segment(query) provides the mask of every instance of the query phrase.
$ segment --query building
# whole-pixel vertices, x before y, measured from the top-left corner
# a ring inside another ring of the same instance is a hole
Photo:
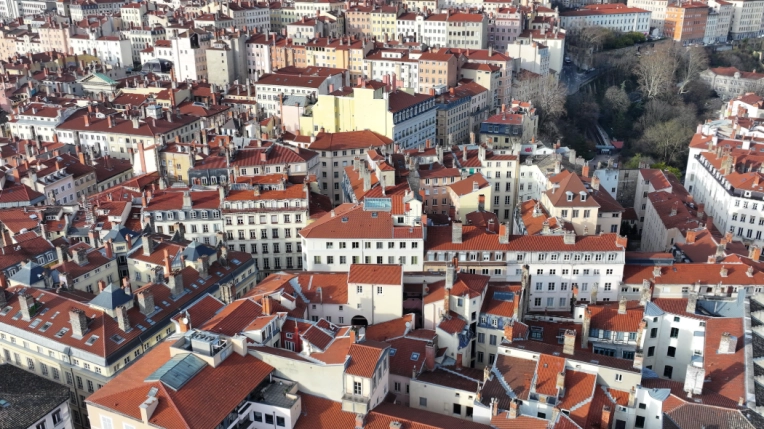
[[[667,7],[666,16],[663,33],[665,37],[671,38],[675,41],[681,42],[685,45],[695,43],[703,43],[706,33],[706,25],[708,17],[709,9],[707,4],[698,2],[686,2],[679,5],[670,5]]]
[[[523,17],[519,8],[515,7],[500,7],[491,15],[489,15],[488,26],[488,44],[498,51],[502,52],[506,51],[508,45],[513,43],[522,31]]]
[[[279,174],[254,177],[247,186],[240,185],[228,192],[222,205],[226,243],[231,251],[237,251],[251,254],[261,279],[272,273],[285,269],[290,270],[303,269],[302,244],[299,232],[308,225],[311,218],[320,215],[322,210],[328,212],[331,207],[323,196],[313,193],[309,182],[293,183],[285,179]],[[278,207],[278,212],[273,210]]]
[[[491,144],[495,148],[511,149],[516,152],[520,152],[520,148],[535,138],[538,128],[538,117],[534,109],[530,103],[513,102],[513,106],[507,109],[508,106],[502,106],[502,112],[489,117],[480,124],[480,143]]]
[[[479,125],[488,118],[489,106],[491,102],[491,94],[485,87],[473,82],[451,87],[447,93],[436,97],[437,123],[437,138],[436,142],[440,145],[450,145],[467,143],[470,138],[474,139],[474,133],[478,131]]]
[[[103,427],[129,425],[137,428],[170,427],[177,422],[192,418],[186,411],[192,409],[209,408],[204,414],[195,414],[194,427],[212,427],[222,424],[226,426],[238,423],[239,419],[252,423],[258,420],[262,422],[265,415],[270,423],[292,428],[294,422],[299,416],[299,398],[292,395],[275,402],[279,395],[268,396],[269,392],[264,389],[269,386],[275,391],[276,385],[272,385],[270,376],[274,368],[249,354],[244,336],[225,337],[215,333],[195,330],[182,330],[179,334],[159,344],[145,359],[141,359],[87,401],[91,424]],[[216,398],[215,406],[210,408],[207,395],[187,395],[196,390],[212,391],[217,386],[223,393]],[[240,416],[239,410],[244,411],[240,406],[244,400],[248,411]],[[189,322],[181,329],[188,329]]]
[[[615,4],[588,5],[578,10],[562,12],[560,15],[560,27],[570,32],[575,32],[587,27],[598,26],[621,32],[638,32],[646,35],[650,33],[651,19],[651,12],[647,10],[634,7],[629,7],[620,3],[613,3]]]
[[[398,202],[393,206],[393,198],[365,198],[362,204],[355,206],[351,204],[342,204],[301,230],[303,258],[304,268],[310,271],[344,271],[352,264],[401,264],[405,271],[421,271],[423,262],[423,226],[415,224],[421,215],[421,207],[413,203],[409,211],[403,211]],[[393,254],[389,249],[396,249]]]
[[[706,31],[704,43],[709,44],[722,43],[727,41],[730,33],[734,11],[734,7],[732,3],[724,1],[719,2],[712,0],[708,2],[709,10],[706,26]]]
[[[255,82],[255,91],[261,113],[266,116],[284,116],[281,109],[283,97],[293,95],[304,96],[311,100],[315,100],[318,95],[331,93],[330,88],[340,88],[345,82],[345,72],[338,69],[308,68],[287,74],[281,72],[263,75]]]
[[[319,95],[317,102],[300,117],[300,135],[311,135],[323,128],[325,132],[332,133],[367,129],[394,140],[403,149],[415,147],[428,139],[434,141],[436,133],[436,120],[435,97],[428,94],[410,93],[397,89],[388,88],[384,83],[376,81],[363,82],[352,88],[346,88],[347,92]]]
[[[728,100],[748,92],[756,91],[763,84],[764,74],[755,72],[749,72],[741,71],[733,67],[721,67],[719,68],[710,68],[700,73],[701,79],[705,82],[724,100]]]
[[[393,141],[385,136],[372,131],[366,130],[362,131],[352,131],[332,133],[320,132],[313,137],[309,137],[310,143],[304,144],[307,148],[320,154],[321,162],[319,169],[319,185],[323,193],[331,198],[336,205],[341,202],[341,187],[345,168],[352,165],[355,158],[364,156],[368,151],[373,150],[384,153],[393,151]]]
[[[759,0],[749,1],[732,0],[728,2],[734,7],[729,37],[733,40],[738,40],[757,37],[761,34],[761,26],[764,15],[764,1]]]
[[[667,14],[667,9],[670,3],[664,0],[627,0],[627,6],[631,8],[637,8],[649,11],[651,12],[650,26],[650,34],[655,37],[662,37]]]
[[[3,409],[0,413],[0,424],[6,428],[50,428],[73,429],[69,404],[69,389],[59,384],[46,379],[45,374],[41,376],[13,366],[9,356],[4,356],[4,364],[0,365],[0,395],[3,399]]]

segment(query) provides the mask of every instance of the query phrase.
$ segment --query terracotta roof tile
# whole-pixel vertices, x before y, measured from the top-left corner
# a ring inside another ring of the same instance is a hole
[[[393,319],[388,321],[367,326],[365,331],[365,335],[368,340],[381,341],[388,341],[389,339],[402,337],[410,330],[414,328],[415,324],[415,313],[410,313],[399,318]]]
[[[383,264],[379,265],[373,264],[351,264],[349,269],[347,283],[350,284],[363,284],[386,285],[402,285],[403,270],[401,265],[389,265]]]
[[[521,415],[513,419],[508,417],[508,412],[503,412],[491,418],[491,426],[497,429],[548,429],[549,420],[529,416]]]
[[[390,345],[386,343],[371,341],[364,341],[366,342],[352,344],[349,349],[350,361],[346,367],[345,372],[348,374],[368,378],[372,378],[376,369],[378,363],[383,357]]]
[[[628,301],[626,307],[626,313],[621,315],[618,311],[620,306],[618,302],[593,305],[587,306],[591,313],[591,328],[598,329],[622,332],[637,332],[644,313],[644,307],[640,306],[638,301]]]
[[[131,366],[123,371],[108,384],[91,395],[87,401],[139,421],[141,417],[139,405],[147,398],[149,389],[157,387],[158,404],[150,419],[150,424],[170,429],[204,429],[216,426],[270,374],[274,368],[248,354],[244,356],[233,353],[215,368],[207,365],[177,391],[164,385],[161,381],[147,382],[145,379],[170,359],[170,341],[165,341],[157,345]],[[215,407],[209,406],[209,397],[215,397]]]
[[[565,367],[565,359],[558,356],[548,355],[544,354],[539,357],[538,364],[536,368],[536,392],[548,396],[557,396],[558,392],[556,385],[557,375],[563,371]]]
[[[377,212],[364,210],[363,205],[342,204],[334,209],[334,217],[330,214],[324,216],[300,231],[301,236],[307,238],[365,239],[381,239],[385,238],[408,239],[422,239],[422,227],[411,227],[393,226],[392,213],[381,211]]]

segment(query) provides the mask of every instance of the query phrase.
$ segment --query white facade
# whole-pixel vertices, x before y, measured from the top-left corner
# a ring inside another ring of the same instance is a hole
[[[91,54],[97,57],[105,63],[117,67],[133,64],[132,48],[130,40],[120,33],[118,35],[112,36],[94,37],[96,35],[71,37],[69,42],[71,48],[76,53],[84,53]]]
[[[621,32],[637,32],[645,34],[649,33],[651,22],[651,12],[647,10],[634,8],[612,8],[612,10],[600,11],[592,7],[586,9],[562,13],[560,17],[560,23],[562,28],[570,31],[576,31],[587,27],[598,26]]]
[[[654,29],[652,33],[656,36],[662,36],[669,2],[662,0],[627,0],[627,6],[629,7],[640,8],[651,12],[650,26]]]
[[[73,429],[73,426],[71,417],[71,413],[68,402],[65,401],[55,408],[51,410],[46,415],[36,422],[28,427],[28,429],[44,429],[48,428],[63,429]]]
[[[734,40],[741,40],[741,39],[758,37],[761,33],[762,22],[764,22],[764,0],[750,0],[746,1],[740,0],[730,0],[734,8],[730,32],[730,38]]]
[[[351,263],[364,264],[394,264],[404,262],[404,271],[421,271],[423,264],[423,255],[424,243],[422,238],[393,239],[393,237],[381,237],[372,239],[352,239],[354,240],[323,238],[318,239],[304,238],[302,246],[305,269],[309,271],[347,271]]]

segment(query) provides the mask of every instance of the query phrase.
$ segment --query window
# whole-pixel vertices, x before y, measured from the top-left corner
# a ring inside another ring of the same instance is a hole
[[[461,405],[456,403],[454,403],[453,406],[453,411],[452,409],[453,414],[461,415]]]
[[[36,429],[46,429],[46,425],[45,421],[42,422],[36,425]]]
[[[667,365],[664,367],[664,371],[663,376],[667,378],[671,379],[673,374],[673,367],[671,366]]]
[[[623,375],[618,373],[616,374],[615,375],[615,381],[620,382],[623,380]]]
[[[679,329],[677,328],[671,328],[670,337],[673,338],[678,338]]]
[[[362,385],[360,382],[354,381],[353,384],[353,393],[356,395],[361,395],[362,393]]]
[[[427,407],[427,398],[425,397],[420,397],[419,400],[419,405],[422,407]]]
[[[645,417],[643,416],[637,416],[635,422],[635,427],[638,428],[644,428],[645,426]],[[640,404],[640,408],[643,408],[641,407],[645,404]]]
[[[651,331],[651,335],[650,333],[651,338],[657,338],[658,329],[656,328],[652,328]]]
[[[676,351],[676,347],[670,346],[669,346],[667,350],[667,356],[671,357],[675,357]]]
[[[56,425],[62,421],[61,414],[60,410],[57,410],[53,412],[52,417],[53,424]]]
[[[277,415],[276,420],[276,426],[281,427],[285,427],[285,418],[283,417],[278,417]]]

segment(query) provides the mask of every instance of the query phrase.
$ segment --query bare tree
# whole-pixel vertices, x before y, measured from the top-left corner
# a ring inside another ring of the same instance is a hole
[[[543,126],[547,121],[556,119],[566,113],[565,105],[567,94],[567,87],[558,80],[556,76],[549,74],[543,78],[540,88],[532,103],[540,110],[539,117],[539,127]]]
[[[678,94],[686,94],[689,90],[688,86],[690,83],[698,78],[700,73],[708,68],[709,59],[705,49],[701,47],[691,47],[693,48],[686,49],[680,58],[680,65],[678,68]]]
[[[646,130],[643,137],[644,142],[648,149],[664,163],[671,165],[678,159],[680,154],[687,149],[687,143],[692,136],[693,132],[692,128],[685,125],[679,117],[668,121],[655,124]]]
[[[628,95],[622,86],[610,86],[606,91],[604,96],[604,100],[607,106],[614,110],[616,112],[620,113],[624,112],[629,108],[630,102]]]
[[[644,52],[642,55],[635,71],[641,91],[646,98],[652,99],[668,91],[673,84],[674,76],[677,66],[677,60],[675,48],[670,44],[663,44],[650,51]]]

